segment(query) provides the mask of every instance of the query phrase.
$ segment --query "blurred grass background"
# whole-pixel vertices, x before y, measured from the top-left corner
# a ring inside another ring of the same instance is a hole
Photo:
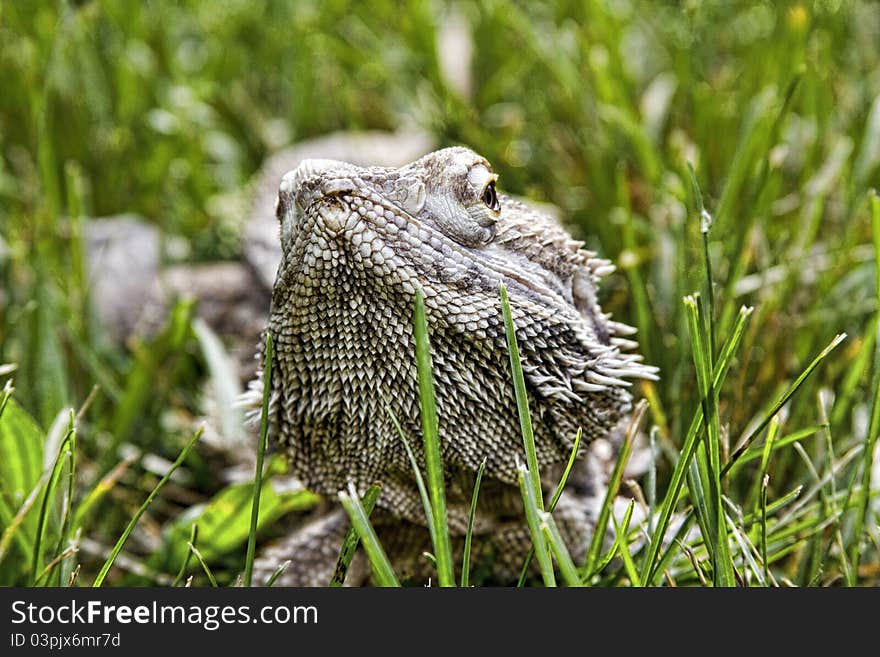
[[[691,163],[713,222],[709,238],[718,334],[725,337],[741,304],[756,306],[740,356],[719,399],[725,435],[733,446],[816,354],[840,332],[849,336],[779,415],[783,433],[817,426],[802,442],[803,453],[781,449],[769,465],[771,501],[800,485],[822,484],[824,510],[779,548],[778,573],[799,584],[836,582],[846,566],[832,555],[862,540],[864,579],[878,578],[878,529],[874,519],[863,537],[846,535],[852,524],[837,507],[838,493],[859,477],[878,378],[874,353],[878,310],[869,193],[880,181],[880,9],[875,3],[837,0],[782,2],[638,2],[634,0],[528,3],[203,1],[133,3],[114,0],[35,2],[0,3],[0,383],[14,379],[14,412],[6,407],[6,478],[0,482],[0,523],[8,542],[0,545],[0,583],[31,583],[33,539],[9,528],[66,434],[68,406],[78,410],[97,385],[92,402],[76,421],[77,471],[74,500],[90,504],[77,520],[87,547],[63,562],[66,577],[79,562],[91,578],[128,519],[191,435],[194,418],[203,414],[202,386],[207,367],[192,326],[193,307],[181,303],[158,336],[119,347],[106,338],[91,312],[82,233],[87,218],[134,212],[160,227],[165,262],[238,259],[245,208],[241,192],[266,156],[282,146],[330,131],[419,127],[434,135],[439,145],[466,143],[494,163],[503,190],[556,204],[576,235],[620,267],[602,289],[604,308],[637,327],[645,359],[661,368],[661,383],[646,391],[667,459],[675,454],[698,401],[681,297],[705,288],[700,220],[686,165]],[[113,583],[167,582],[177,571],[189,529],[174,517],[211,497],[233,518],[250,499],[246,488],[219,490],[211,460],[196,449],[145,517],[128,565],[112,574]],[[219,522],[216,539],[204,539],[210,563],[230,580],[240,568],[240,535]],[[63,532],[63,510],[57,509],[36,562],[46,566]],[[470,50],[442,51],[451,16],[469,37]],[[730,481],[730,497],[751,499],[753,469]],[[314,501],[280,494],[270,520]],[[41,435],[27,468],[11,443]],[[35,525],[38,503],[21,518]],[[466,81],[450,77],[450,68],[464,69]]]

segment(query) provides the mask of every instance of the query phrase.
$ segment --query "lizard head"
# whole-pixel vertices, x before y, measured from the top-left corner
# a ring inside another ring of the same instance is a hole
[[[368,217],[371,204],[375,208],[377,221],[383,222],[385,212],[398,214],[412,223],[425,225],[442,236],[465,246],[474,247],[485,246],[494,238],[501,208],[495,185],[497,178],[486,159],[465,148],[448,148],[431,154],[403,168],[362,168],[340,161],[316,159],[305,160],[298,168],[285,175],[280,185],[277,212],[281,225],[282,246],[287,252],[291,240],[301,229],[299,220],[310,212],[317,212],[322,220],[324,230],[337,236],[346,229],[356,229],[349,221],[354,211]]]
[[[458,418],[467,437],[450,437],[453,446],[483,440],[478,436],[510,429],[518,442],[505,335],[500,309],[499,286],[507,286],[533,411],[560,436],[538,445],[543,462],[565,459],[578,426],[588,439],[605,435],[627,413],[631,398],[626,389],[631,378],[653,378],[656,371],[629,352],[636,344],[622,336],[633,331],[602,312],[596,297],[596,283],[614,268],[574,240],[552,217],[495,190],[497,177],[487,160],[465,147],[438,150],[400,169],[358,166],[333,160],[306,160],[282,178],[277,205],[283,255],[274,288],[270,327],[282,351],[274,388],[284,402],[289,425],[321,427],[328,433],[343,431],[340,424],[378,422],[385,416],[381,395],[398,396],[404,415],[418,414],[411,323],[416,289],[424,293],[442,417]],[[488,451],[489,471],[505,479],[514,478],[515,449]],[[463,446],[457,457],[474,470],[485,454]]]

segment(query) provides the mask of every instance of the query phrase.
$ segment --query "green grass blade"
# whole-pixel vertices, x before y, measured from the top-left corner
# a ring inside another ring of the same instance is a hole
[[[540,528],[544,536],[545,541],[554,555],[563,579],[569,587],[579,587],[584,586],[573,560],[553,518],[549,512],[537,512],[540,523]]]
[[[445,488],[433,379],[433,371],[423,293],[419,290],[416,295],[414,318],[414,334],[420,398],[421,419],[429,495],[431,501],[434,553],[437,563],[439,586],[444,587],[454,586],[455,582],[446,514]]]
[[[73,517],[73,509],[77,472],[77,433],[75,427],[77,420],[81,418],[95,391],[94,387],[80,411],[74,416],[71,408],[70,430],[68,442],[67,461],[68,465],[67,486],[63,503],[63,511],[61,521],[61,529],[55,549],[55,554],[60,555],[64,549],[64,542],[70,540]],[[62,559],[61,566],[57,571],[58,575],[56,585],[60,587],[63,578],[70,575],[70,569]]]
[[[552,512],[555,508],[567,482],[569,476],[576,460],[582,436],[582,429],[578,428],[568,461],[558,484],[555,490],[548,507],[548,511]]]
[[[581,571],[586,579],[592,576],[600,554],[612,512],[613,504],[621,483],[624,471],[630,455],[644,415],[647,408],[646,400],[640,400],[633,411],[627,431],[618,453],[616,462],[607,486],[602,506],[596,522],[591,541]]]
[[[14,543],[21,552],[17,570],[24,572],[33,550],[33,542],[36,532],[36,516],[30,512],[51,472],[44,464],[44,446],[46,442],[46,435],[31,415],[11,396],[7,396],[3,415],[0,419],[0,527],[4,528],[0,542],[0,563],[10,552]],[[12,387],[7,381],[6,389],[11,395]]]
[[[501,302],[511,369],[518,412],[524,446],[527,468],[532,475],[531,482],[534,487],[533,493],[537,503],[538,510],[544,510],[543,494],[541,489],[535,442],[522,366],[509,302],[506,287],[502,284],[500,288]]]
[[[742,577],[744,582],[748,582],[745,575],[750,571],[753,573],[760,587],[768,587],[768,581],[765,577],[763,565],[759,564],[755,557],[759,555],[758,551],[750,542],[748,537],[740,526],[739,528],[728,514],[724,516],[727,523],[729,534],[739,548],[739,554],[743,561],[742,572]]]
[[[432,520],[433,514],[430,498],[420,469],[409,441],[406,436],[395,414],[386,399],[385,402],[385,408],[394,425],[403,444],[415,478],[417,487],[419,491],[426,519],[433,544],[434,540],[434,528]]]
[[[28,541],[32,538],[25,532],[19,531],[37,499],[40,491],[48,479],[50,473],[47,471],[25,498],[18,510],[11,518],[6,518],[6,512],[2,519],[5,527],[0,539],[0,564],[9,553],[14,538],[25,553],[33,550],[33,543]]]
[[[342,587],[352,560],[360,542],[360,536],[352,525],[347,532],[342,545],[334,573],[329,584],[330,587]],[[378,483],[373,483],[367,490],[363,498],[362,503],[366,516],[369,517],[373,510],[381,492],[381,485]]]
[[[519,464],[517,469],[520,489],[525,511],[526,518],[532,539],[533,545],[545,587],[556,587],[555,575],[548,546],[540,527],[540,513],[535,496],[535,486],[531,480],[533,476],[524,464]]]
[[[702,236],[704,265],[706,277],[706,289],[708,305],[709,355],[714,358],[716,344],[714,322],[714,311],[715,307],[711,263],[708,238],[712,223],[712,216],[705,208],[701,191],[692,165],[688,161],[687,166],[691,184],[692,193],[700,221],[700,231]]]
[[[730,469],[747,450],[772,419],[797,391],[805,381],[825,358],[847,337],[844,332],[836,336],[811,362],[807,368],[803,371],[766,414],[761,422],[746,438],[728,460],[721,472],[722,477],[727,474]]]
[[[691,339],[692,353],[703,410],[703,417],[705,428],[705,452],[697,450],[697,461],[705,506],[704,517],[700,527],[710,532],[704,536],[713,561],[713,577],[715,586],[736,586],[729,546],[726,521],[722,501],[720,445],[720,421],[718,416],[716,388],[712,384],[712,355],[701,328],[706,325],[698,295],[685,297],[686,316]],[[690,490],[692,495],[697,494],[697,487]]]
[[[772,503],[767,504],[766,513],[767,517],[771,517],[783,508],[793,501],[799,498],[803,491],[804,485],[799,485]],[[747,525],[758,521],[760,517],[758,512],[745,515],[743,522]]]
[[[199,427],[167,472],[155,486],[128,524],[101,568],[93,583],[92,587],[100,587],[119,553],[139,520],[166,483],[183,462],[191,450],[202,436],[205,427]]]
[[[4,410],[5,410],[7,402],[11,398],[14,391],[14,388],[12,384],[12,379],[10,379],[5,382],[3,389],[0,392],[0,419],[2,419]]]
[[[691,459],[698,443],[699,429],[703,422],[703,411],[700,405],[695,413],[680,452],[679,459],[674,468],[662,505],[656,528],[651,537],[641,575],[642,582],[647,586],[651,586],[661,564],[658,560],[665,533],[678,500],[679,493],[690,465]],[[724,347],[714,367],[713,387],[718,390],[723,382],[734,356],[738,350],[750,318],[753,312],[752,308],[742,307],[731,335]]]
[[[624,564],[624,568],[634,587],[642,587],[642,583],[630,551],[627,535],[635,502],[636,501],[631,499],[621,524],[617,524],[616,518],[611,517],[615,528],[616,537],[615,541],[618,546],[618,551]]]
[[[71,412],[70,419],[66,434],[62,440],[44,489],[38,518],[31,564],[32,584],[35,584],[39,574],[39,563],[41,555],[41,545],[49,511],[49,500],[60,475],[60,471],[65,459],[69,458],[71,437],[75,430],[73,419],[73,413]]]
[[[570,454],[569,459],[564,470],[547,510],[552,513],[556,506],[563,492],[569,476],[577,458],[579,448],[583,430],[579,427]],[[517,587],[523,587],[531,562],[534,557],[534,546],[532,546],[527,555],[521,570],[517,585]]]
[[[781,419],[778,413],[771,421],[769,425],[767,437],[760,451],[760,464],[753,483],[753,489],[749,497],[749,499],[754,501],[752,507],[753,512],[757,509],[758,501],[761,487],[764,485],[764,479],[777,439],[781,425]],[[745,456],[740,461],[740,465],[744,464]]]
[[[289,566],[292,560],[287,560],[282,563],[274,570],[272,574],[267,580],[265,584],[266,587],[272,587],[278,579],[286,570]]]
[[[486,458],[484,458],[480,464],[477,473],[473,490],[466,531],[463,551],[461,581],[461,586],[465,587],[469,586],[470,555],[471,551],[472,536],[477,502],[482,477],[486,466]]]
[[[769,475],[764,474],[762,479],[759,498],[760,510],[760,549],[765,581],[769,582],[770,578],[769,565],[767,555],[767,489],[769,485]]]
[[[772,454],[785,447],[817,433],[823,428],[818,425],[812,425],[798,430],[779,438],[773,438],[768,448],[766,440],[763,445],[751,447],[747,450],[731,470],[731,476],[740,467],[751,461],[761,459],[762,463],[761,469],[765,469],[769,463],[769,458]],[[772,421],[769,427],[773,427]],[[768,433],[768,439],[772,435]],[[766,457],[766,463],[763,462]]]
[[[691,461],[687,476],[688,483],[687,492],[690,498],[701,535],[705,540],[713,535],[712,524],[712,512],[707,498],[708,478],[708,471],[706,467],[706,460],[702,443],[697,445],[694,457]],[[707,548],[710,558],[714,559],[714,541],[707,540]]]
[[[339,499],[349,516],[353,527],[360,537],[372,567],[373,574],[379,586],[388,587],[399,587],[400,585],[389,560],[374,531],[370,524],[366,513],[358,498],[357,492],[353,485],[350,485],[348,492],[340,491],[338,495]]]
[[[172,584],[172,587],[178,587],[183,580],[188,569],[191,558],[193,553],[191,549],[188,549],[180,568]],[[198,525],[193,522],[190,532],[190,537],[187,543],[187,546],[196,545],[198,537]]]
[[[263,378],[262,401],[259,440],[254,480],[254,485],[250,532],[248,536],[244,574],[244,586],[249,588],[252,584],[253,567],[256,545],[256,537],[262,488],[263,467],[265,454],[268,447],[268,439],[269,421],[268,417],[272,375],[274,346],[272,334],[267,330],[265,341],[265,349],[263,365]]]
[[[195,545],[188,541],[188,547],[192,554],[194,554],[206,575],[212,587],[217,589],[218,585],[217,580],[200,551]]]
[[[656,573],[666,573],[676,554],[676,548],[683,545],[682,542],[695,519],[695,515],[692,511],[685,514],[676,532],[670,540],[666,549],[657,561],[652,577],[656,577]],[[653,585],[653,583],[646,583],[643,578],[643,586]]]

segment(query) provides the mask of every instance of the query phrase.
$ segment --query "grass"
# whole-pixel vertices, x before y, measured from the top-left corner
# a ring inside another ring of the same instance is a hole
[[[122,536],[128,536],[103,585],[192,583],[230,585],[242,574],[249,541],[270,539],[283,523],[317,504],[316,495],[272,486],[286,466],[269,454],[262,484],[223,482],[216,454],[206,443],[185,449],[205,408],[205,381],[224,392],[222,348],[198,320],[196,305],[182,299],[154,336],[115,344],[95,317],[83,235],[90,218],[135,212],[160,229],[164,264],[238,259],[248,181],[268,153],[285,144],[334,130],[388,129],[414,122],[443,144],[467,143],[492,161],[504,190],[555,204],[576,236],[619,266],[601,287],[602,308],[638,328],[641,352],[660,369],[661,381],[635,390],[650,402],[644,422],[656,443],[647,503],[657,513],[650,523],[642,522],[638,501],[629,518],[608,515],[613,544],[589,551],[594,568],[578,572],[591,585],[863,585],[880,583],[880,537],[875,457],[879,433],[880,211],[874,189],[880,187],[880,10],[873,2],[692,3],[456,3],[473,38],[470,90],[449,80],[435,44],[445,3],[380,1],[360,8],[314,2],[139,4],[111,0],[71,3],[46,0],[0,6],[0,316],[0,584],[92,584]],[[572,579],[536,490],[535,537],[560,584]],[[425,476],[425,507],[443,534],[435,467]],[[523,481],[535,488],[539,476],[525,440]],[[458,566],[433,548],[447,582]]]

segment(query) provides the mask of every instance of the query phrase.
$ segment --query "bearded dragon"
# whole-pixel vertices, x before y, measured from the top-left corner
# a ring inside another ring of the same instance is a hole
[[[381,482],[382,491],[371,520],[400,577],[426,582],[433,568],[421,552],[432,549],[424,509],[396,419],[423,467],[423,459],[412,316],[417,290],[424,295],[433,363],[449,525],[454,551],[462,548],[476,471],[486,461],[474,525],[474,553],[496,582],[509,583],[515,579],[531,543],[517,483],[517,463],[524,458],[499,294],[501,284],[507,288],[522,361],[543,483],[550,490],[568,458],[579,428],[584,433],[578,463],[553,515],[573,555],[584,555],[604,493],[607,469],[632,409],[631,380],[656,378],[656,369],[643,363],[628,335],[635,331],[602,312],[597,300],[597,283],[614,269],[610,262],[585,249],[551,216],[497,191],[497,177],[488,161],[466,147],[437,150],[401,168],[363,167],[335,160],[308,159],[282,177],[276,207],[282,255],[274,284],[267,330],[274,339],[269,412],[271,442],[287,456],[292,474],[312,490],[332,499],[352,482],[361,495],[372,482]],[[282,560],[292,561],[279,583],[289,585],[327,585],[349,520],[338,505],[263,552],[256,562],[255,581],[267,578]],[[370,570],[361,554],[349,574],[348,584],[365,582]],[[249,398],[256,407],[262,398],[261,375],[250,385]]]

